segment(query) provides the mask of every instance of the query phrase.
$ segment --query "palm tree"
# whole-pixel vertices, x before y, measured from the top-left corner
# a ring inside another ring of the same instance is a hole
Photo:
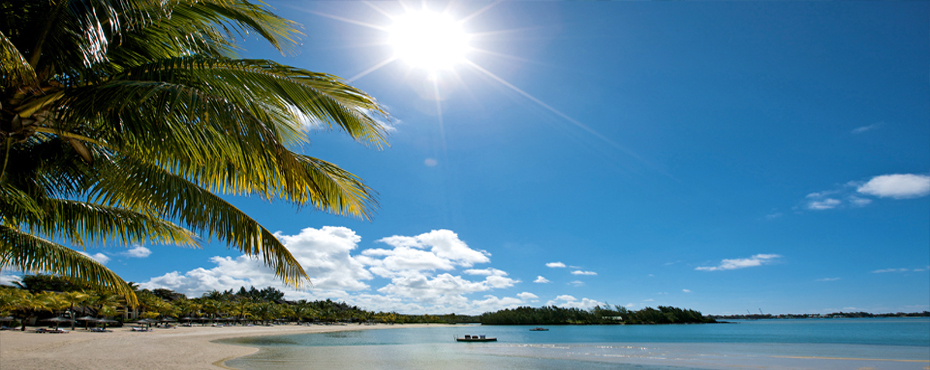
[[[76,316],[74,310],[75,305],[80,305],[88,300],[90,297],[89,295],[83,292],[79,291],[74,291],[68,292],[61,293],[62,299],[70,305],[69,310],[71,313],[71,318],[74,319]],[[73,320],[72,324],[72,331],[75,327],[75,323]]]
[[[380,148],[385,143],[386,127],[377,120],[387,115],[374,99],[336,77],[260,60],[237,59],[231,36],[258,35],[282,52],[288,50],[300,36],[295,24],[248,0],[37,0],[0,3],[0,224],[0,267],[11,267],[24,271],[42,271],[120,293],[133,306],[136,302],[132,289],[111,270],[56,241],[82,248],[88,245],[154,243],[197,246],[195,231],[209,240],[216,237],[247,255],[261,257],[285,283],[297,286],[309,279],[299,263],[267,229],[221,198],[221,194],[256,195],[339,214],[367,218],[375,204],[373,192],[356,176],[328,162],[296,152],[306,143],[309,128],[337,128],[359,141]]]

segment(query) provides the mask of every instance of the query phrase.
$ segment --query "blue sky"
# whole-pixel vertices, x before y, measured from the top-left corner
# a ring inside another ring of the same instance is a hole
[[[415,313],[476,313],[523,305],[591,306],[600,303],[640,308],[665,304],[713,313],[814,313],[840,311],[907,312],[930,310],[930,26],[928,1],[886,2],[432,2],[272,1],[279,13],[302,24],[306,35],[295,55],[283,56],[256,42],[246,41],[246,55],[342,76],[378,99],[392,114],[390,147],[379,151],[354,142],[339,132],[314,131],[304,152],[335,163],[362,177],[379,195],[380,207],[371,221],[343,218],[256,199],[230,199],[280,236],[313,276],[313,288],[287,292],[290,299],[335,299],[371,309]],[[198,250],[156,245],[133,249],[99,248],[87,252],[105,256],[107,266],[130,281],[196,295],[212,289],[279,285],[265,268],[215,241]],[[386,30],[401,15],[424,7],[460,22],[471,48],[453,69],[430,72],[394,55]]]

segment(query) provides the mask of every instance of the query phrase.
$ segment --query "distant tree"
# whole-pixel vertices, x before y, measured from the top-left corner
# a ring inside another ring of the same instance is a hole
[[[14,285],[22,289],[26,289],[33,293],[44,291],[66,292],[73,291],[80,291],[88,288],[88,286],[78,281],[73,281],[57,276],[42,274],[37,274],[31,275],[27,274],[22,276],[19,281],[12,282]]]

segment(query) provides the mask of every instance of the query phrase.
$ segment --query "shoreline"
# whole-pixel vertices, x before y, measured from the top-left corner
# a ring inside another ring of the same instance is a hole
[[[172,329],[157,329],[152,332],[132,332],[128,327],[114,328],[108,333],[95,333],[79,328],[66,334],[40,333],[33,331],[0,331],[0,370],[35,370],[55,368],[66,368],[70,370],[115,369],[139,370],[146,369],[234,369],[225,365],[226,361],[258,352],[260,348],[215,342],[218,340],[251,337],[348,331],[437,326],[442,324],[377,324],[373,325],[291,325],[247,327],[243,326],[221,327],[180,327]]]

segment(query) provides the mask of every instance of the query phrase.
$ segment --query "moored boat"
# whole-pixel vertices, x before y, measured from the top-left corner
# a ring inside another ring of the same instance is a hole
[[[546,328],[540,327],[537,327],[529,329],[531,331],[547,331],[550,329]]]
[[[455,336],[455,340],[459,342],[486,342],[497,341],[497,338],[489,338],[484,335],[466,335],[462,338]]]

